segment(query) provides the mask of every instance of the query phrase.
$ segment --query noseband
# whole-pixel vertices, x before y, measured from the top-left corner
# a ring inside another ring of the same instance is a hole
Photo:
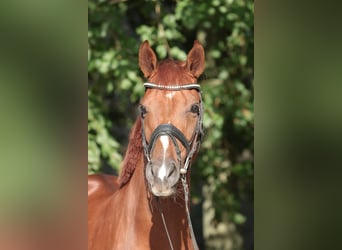
[[[190,140],[188,141],[183,133],[176,127],[172,124],[161,124],[153,131],[149,142],[147,142],[144,129],[144,120],[142,117],[142,140],[144,151],[145,156],[149,163],[151,160],[151,153],[155,146],[156,142],[159,137],[163,135],[167,135],[171,140],[175,147],[178,163],[180,167],[181,165],[180,173],[185,175],[190,165],[193,156],[199,149],[203,135],[203,107],[201,93],[201,89],[199,84],[173,85],[168,86],[164,85],[160,85],[152,83],[145,83],[144,85],[146,89],[154,89],[172,91],[189,90],[194,89],[198,91],[200,96],[200,110],[198,114],[198,120],[194,131],[192,136]],[[178,144],[177,140],[181,143],[186,150],[186,158],[183,164],[181,158],[181,151]]]

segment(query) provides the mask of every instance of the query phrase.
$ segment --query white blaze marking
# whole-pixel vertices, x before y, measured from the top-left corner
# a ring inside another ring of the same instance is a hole
[[[166,152],[169,146],[169,137],[167,135],[163,135],[159,137],[163,147],[163,160],[162,165],[159,170],[158,175],[158,179],[159,177],[162,181],[166,176],[166,166],[165,164]]]
[[[176,92],[170,92],[165,95],[165,96],[170,99],[172,99],[172,98],[175,93]]]
[[[168,92],[170,93],[165,94],[165,97],[171,101],[173,97],[175,94],[175,92],[173,91]],[[170,123],[170,121],[167,122]]]

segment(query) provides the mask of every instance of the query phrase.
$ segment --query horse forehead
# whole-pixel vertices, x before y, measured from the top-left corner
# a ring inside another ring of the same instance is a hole
[[[143,103],[148,104],[146,105],[155,106],[159,108],[157,109],[169,108],[176,109],[180,109],[186,105],[190,103],[193,103],[199,101],[199,96],[196,90],[191,90],[171,91],[163,90],[149,89],[145,94],[143,98]]]

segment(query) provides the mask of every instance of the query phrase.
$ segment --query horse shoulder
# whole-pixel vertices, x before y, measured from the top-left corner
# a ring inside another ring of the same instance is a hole
[[[110,195],[119,189],[118,176],[99,174],[95,174],[93,175],[89,175],[88,178],[88,199]]]
[[[88,175],[88,249],[92,249],[96,250],[103,249],[109,249],[108,247],[104,247],[105,242],[98,241],[106,231],[103,231],[103,223],[106,219],[106,210],[113,194],[119,189],[119,185],[117,176],[109,175],[100,175],[97,174],[93,175]]]

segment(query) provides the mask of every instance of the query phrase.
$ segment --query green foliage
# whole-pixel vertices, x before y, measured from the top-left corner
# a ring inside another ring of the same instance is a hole
[[[89,1],[89,29],[88,36],[89,46],[88,55],[89,87],[88,128],[89,172],[103,172],[103,166],[107,165],[117,169],[127,145],[128,132],[136,116],[136,106],[143,93],[143,77],[138,67],[138,47],[142,41],[148,40],[160,59],[171,56],[175,59],[184,60],[195,39],[199,40],[204,46],[206,53],[206,68],[204,76],[200,80],[203,90],[205,109],[204,124],[206,135],[192,172],[194,186],[205,184],[210,185],[215,203],[215,221],[219,222],[226,217],[238,225],[245,223],[246,219],[241,209],[241,204],[246,201],[253,202],[253,177],[254,173],[253,156],[254,152],[253,141],[254,121],[253,88],[254,10],[254,2],[241,0],[217,0],[197,1],[184,0],[176,2],[158,1],[149,2],[141,1],[120,2],[116,1]],[[200,195],[194,190],[193,197]]]
[[[89,93],[88,108],[88,172],[90,173],[99,172],[103,161],[107,161],[109,165],[118,170],[119,164],[122,160],[122,156],[118,153],[119,147],[119,143],[110,136],[108,129],[112,123],[105,119],[103,115],[99,109],[100,105],[96,105],[96,101],[93,100],[93,95]]]

